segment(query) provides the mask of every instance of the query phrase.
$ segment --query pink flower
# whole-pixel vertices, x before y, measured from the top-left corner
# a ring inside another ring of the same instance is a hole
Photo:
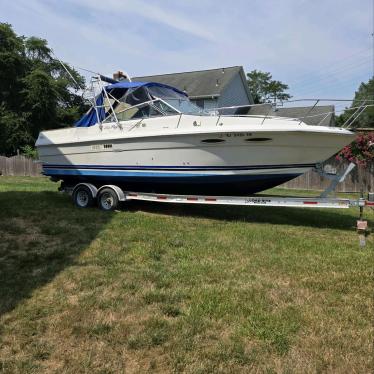
[[[341,151],[335,158],[340,161],[345,160],[356,163],[358,165],[366,166],[368,162],[374,161],[374,146],[371,145],[374,143],[374,133],[367,134],[359,134],[354,142],[353,142],[348,146],[344,147]]]

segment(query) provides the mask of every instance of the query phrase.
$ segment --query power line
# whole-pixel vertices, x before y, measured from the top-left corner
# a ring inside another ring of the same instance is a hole
[[[293,89],[293,91],[298,91],[304,93],[316,93],[322,91],[326,91],[332,89],[354,86],[357,89],[358,85],[367,79],[367,74],[362,74],[364,75],[359,74],[359,75],[352,76],[352,78],[338,81],[330,82],[320,82],[308,87],[301,87],[298,89]]]
[[[364,77],[369,76],[370,78],[370,73],[368,72],[370,63],[370,57],[369,60],[363,61],[349,68],[345,69],[341,69],[339,73],[331,73],[325,76],[315,77],[308,82],[296,82],[289,84],[294,88],[305,89],[305,88],[309,89],[320,86],[321,84],[325,84],[334,85],[349,82],[353,82],[360,79],[367,79]]]
[[[359,62],[357,62],[357,58],[364,53],[368,52],[368,49],[364,49],[351,55],[345,59],[345,62],[351,58],[355,58],[355,60],[341,66],[336,69],[336,63],[335,68],[331,69],[331,68],[324,69],[324,72],[320,74],[313,74],[313,78],[297,80],[290,83],[293,87],[304,86],[296,91],[306,93],[321,91],[323,88],[318,89],[321,84],[328,84],[328,89],[339,87],[340,88],[347,87],[353,83],[354,76],[359,75],[361,78],[361,72],[357,71],[360,70],[372,61],[372,78],[374,78],[374,0],[372,1],[372,31],[371,35],[372,39],[372,56],[368,55],[361,57]],[[340,80],[344,77],[352,77],[348,80]],[[350,74],[347,72],[353,72]],[[339,76],[335,76],[339,73]]]
[[[339,82],[318,87],[310,87],[305,89],[293,90],[293,92],[298,92],[298,95],[302,94],[303,95],[313,96],[313,95],[317,96],[321,94],[323,91],[324,93],[333,91],[334,90],[346,88],[351,88],[355,91],[357,89],[359,84],[360,83],[366,80],[366,75],[365,77],[357,78],[357,82],[356,80],[352,80]]]
[[[353,67],[357,66],[357,64],[361,64],[366,63],[371,60],[370,52],[363,56],[358,59],[357,57],[354,61],[347,63],[347,61],[341,61],[337,62],[329,67],[330,68],[322,68],[317,71],[312,70],[311,73],[305,73],[302,77],[302,79],[297,79],[297,78],[293,80],[296,81],[302,82],[310,80],[310,75],[312,74],[316,77],[321,76],[321,77],[340,72]]]
[[[328,69],[318,72],[314,72],[314,71],[307,75],[305,75],[306,79],[300,80],[293,80],[293,82],[297,82],[302,83],[306,82],[320,78],[330,77],[331,75],[335,75],[339,73],[354,69],[360,68],[362,65],[366,65],[367,63],[371,62],[371,56],[368,55],[360,60],[361,61],[356,61],[349,64],[344,65],[337,68],[332,69]],[[313,78],[310,78],[312,74]]]
[[[322,73],[312,73],[313,77],[312,79],[309,74],[309,79],[306,79],[298,81],[291,81],[291,85],[295,86],[296,84],[300,85],[302,84],[307,85],[311,83],[316,83],[316,81],[322,81],[328,79],[333,79],[333,76],[338,74],[339,73],[344,73],[348,71],[354,71],[360,69],[365,66],[365,65],[370,64],[371,58],[370,56],[366,56],[364,59],[359,62],[355,62],[341,67],[337,69],[331,70],[326,70]]]
[[[365,47],[367,48],[362,49],[351,54],[347,56],[340,57],[339,60],[334,63],[333,67],[335,67],[340,64],[341,61],[347,62],[353,58],[353,62],[352,60],[348,65],[354,64],[357,62],[357,58],[361,56],[359,55],[365,54],[364,58],[369,57],[370,57],[370,47]],[[320,69],[324,71],[328,71],[332,68],[332,63],[330,63],[322,65]],[[300,73],[302,74],[294,75],[292,76],[298,80],[301,78],[305,77],[307,75],[304,73]]]

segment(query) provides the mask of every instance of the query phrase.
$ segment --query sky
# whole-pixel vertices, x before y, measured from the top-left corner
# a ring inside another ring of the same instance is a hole
[[[126,71],[131,76],[137,76],[197,70],[240,65],[248,72],[255,69],[270,72],[274,79],[282,81],[290,86],[289,92],[294,99],[309,98],[331,98],[350,99],[361,82],[369,80],[373,75],[373,36],[374,0],[223,0],[147,0],[0,0],[0,21],[12,24],[16,33],[28,36],[35,36],[47,39],[56,56],[76,67],[81,67],[109,75],[118,70]]]

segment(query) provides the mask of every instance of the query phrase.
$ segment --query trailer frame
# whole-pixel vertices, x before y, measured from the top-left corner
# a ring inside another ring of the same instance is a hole
[[[77,201],[80,192],[87,196],[87,206],[92,206],[92,201],[97,200],[99,207],[104,210],[115,210],[120,202],[134,200],[169,203],[222,205],[257,206],[280,207],[325,208],[330,208],[341,209],[353,207],[360,207],[360,220],[362,217],[362,211],[365,206],[374,207],[374,195],[369,193],[367,201],[362,195],[359,199],[335,198],[335,187],[344,180],[354,168],[355,164],[351,163],[340,173],[331,174],[323,169],[322,165],[317,164],[314,170],[318,174],[331,180],[331,184],[317,197],[279,196],[270,195],[238,196],[220,196],[173,194],[169,194],[146,192],[125,191],[119,186],[112,184],[97,186],[88,182],[79,183],[74,186],[68,186],[62,185],[60,190],[70,193],[73,197],[74,203],[79,207],[87,207],[81,204],[83,200]],[[330,198],[329,194],[334,194]]]
[[[131,201],[132,200],[168,203],[198,204],[217,205],[257,206],[275,207],[326,208],[344,209],[352,207],[374,207],[374,202],[364,198],[354,199],[318,196],[318,197],[280,196],[272,195],[236,196],[185,195],[177,194],[167,194],[143,192],[123,191],[118,185],[104,185],[99,188],[90,183],[80,183],[72,188],[64,188],[63,191],[70,193],[74,198],[79,190],[90,191],[93,199],[97,200],[99,207],[103,210],[115,210],[119,202]],[[74,201],[77,206],[83,208],[82,204]],[[106,191],[106,195],[102,196],[102,191]],[[102,200],[102,199],[106,199],[105,204]]]

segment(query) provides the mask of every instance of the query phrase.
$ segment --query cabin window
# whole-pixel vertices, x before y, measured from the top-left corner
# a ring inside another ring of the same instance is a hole
[[[195,100],[194,103],[199,107],[204,109],[204,100],[202,99],[197,99],[199,100]]]

